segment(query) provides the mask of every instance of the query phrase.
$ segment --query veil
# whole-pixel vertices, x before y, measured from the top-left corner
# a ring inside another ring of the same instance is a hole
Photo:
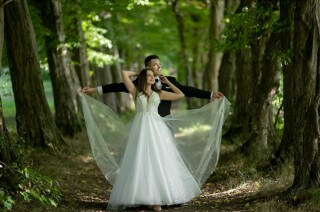
[[[230,103],[225,97],[213,101],[206,105],[198,109],[188,110],[182,110],[162,118],[174,136],[176,146],[187,167],[198,183],[200,187],[212,173],[215,170],[219,157],[222,132],[222,128],[229,111]],[[98,165],[106,179],[113,185],[120,167],[124,151],[126,147],[128,135],[132,127],[134,127],[134,118],[126,125],[120,119],[108,106],[97,100],[85,94],[82,94],[82,104],[84,117],[86,124],[89,140],[93,155]]]

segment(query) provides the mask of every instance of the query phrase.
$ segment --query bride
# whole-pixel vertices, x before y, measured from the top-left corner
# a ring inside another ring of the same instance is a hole
[[[122,71],[123,82],[135,101],[136,107],[136,113],[127,126],[122,123],[117,116],[105,105],[86,95],[82,95],[82,102],[89,140],[94,157],[99,167],[106,178],[113,186],[108,205],[108,210],[116,210],[146,205],[156,211],[161,211],[161,205],[173,205],[187,202],[201,193],[201,186],[214,170],[218,162],[221,139],[222,126],[228,113],[230,104],[225,97],[212,102],[199,109],[179,111],[175,114],[162,117],[158,114],[158,106],[161,100],[173,101],[183,98],[184,94],[165,77],[160,77],[161,82],[168,85],[173,92],[169,92],[157,89],[153,72],[148,69],[143,69],[138,76],[137,86],[133,84],[129,77],[136,76],[136,72]]]

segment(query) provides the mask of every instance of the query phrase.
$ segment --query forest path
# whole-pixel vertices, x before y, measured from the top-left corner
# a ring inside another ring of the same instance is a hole
[[[243,159],[238,155],[230,153],[230,145],[223,145],[221,151],[221,156],[216,170],[213,175],[209,178],[202,188],[203,193],[187,203],[177,206],[163,207],[163,211],[254,211],[271,207],[276,206],[278,203],[269,196],[276,194],[284,190],[290,182],[284,183],[284,180],[278,179],[271,174],[258,173],[255,169],[243,167]],[[34,154],[33,159],[33,168],[43,174],[59,180],[60,185],[60,189],[63,195],[59,203],[57,208],[50,207],[35,203],[31,205],[22,205],[14,207],[14,211],[106,211],[107,203],[112,187],[104,178],[92,157],[89,143],[87,139],[86,134],[82,133],[72,140],[67,141],[73,151],[72,153],[65,153],[59,156],[50,155],[43,153]],[[142,206],[141,208],[130,208],[126,211],[149,211],[151,210]]]

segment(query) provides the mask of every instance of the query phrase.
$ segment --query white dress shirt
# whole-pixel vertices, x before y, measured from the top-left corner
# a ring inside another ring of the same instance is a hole
[[[162,84],[160,80],[160,77],[159,76],[155,76],[155,80],[156,82],[155,83],[157,88],[160,89],[162,88]]]

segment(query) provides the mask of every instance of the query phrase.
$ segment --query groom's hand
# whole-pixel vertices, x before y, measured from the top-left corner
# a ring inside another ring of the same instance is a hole
[[[93,88],[86,86],[88,87],[84,87],[82,90],[82,93],[86,94],[90,94],[96,92],[97,92],[97,88]]]
[[[212,100],[217,99],[218,99],[224,96],[221,92],[213,92],[212,96]]]

